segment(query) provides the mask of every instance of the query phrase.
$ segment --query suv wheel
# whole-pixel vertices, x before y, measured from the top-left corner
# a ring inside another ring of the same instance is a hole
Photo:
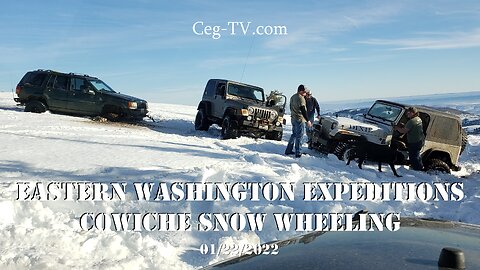
[[[209,128],[210,124],[203,109],[199,109],[197,112],[195,120],[195,130],[200,130],[207,131]]]
[[[104,118],[106,118],[108,121],[113,122],[119,121],[121,119],[121,115],[117,113],[109,112],[110,113],[106,113],[102,114]]]
[[[222,124],[221,135],[222,139],[232,139],[237,137],[237,133],[238,133],[234,126],[230,116],[225,116],[225,117],[222,122]]]
[[[282,140],[283,132],[281,131],[274,131],[266,133],[265,138],[268,140],[273,140],[280,141]]]
[[[27,102],[27,103],[24,110],[25,112],[42,113],[46,111],[47,109],[46,105],[42,102],[38,100],[34,100]]]
[[[437,171],[439,172],[448,174],[452,172],[451,171],[449,165],[443,161],[439,159],[431,159],[426,167],[426,170],[429,171]]]

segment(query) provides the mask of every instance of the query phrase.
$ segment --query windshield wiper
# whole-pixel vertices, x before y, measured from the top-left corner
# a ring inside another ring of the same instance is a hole
[[[379,116],[374,115],[367,113],[367,115],[371,116],[371,117],[380,119],[386,121],[391,122],[393,122],[389,120]]]

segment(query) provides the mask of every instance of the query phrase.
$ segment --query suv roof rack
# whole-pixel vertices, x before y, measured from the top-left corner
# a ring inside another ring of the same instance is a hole
[[[36,72],[40,72],[55,73],[68,75],[73,76],[87,77],[89,78],[98,79],[97,77],[93,77],[87,74],[77,73],[72,72],[68,73],[56,71],[49,69],[37,69]]]

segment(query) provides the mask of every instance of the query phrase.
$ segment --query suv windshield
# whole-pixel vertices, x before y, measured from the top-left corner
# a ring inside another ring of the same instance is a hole
[[[400,107],[395,106],[391,104],[377,103],[375,103],[370,109],[367,114],[367,115],[387,121],[394,122],[402,112],[402,108]]]
[[[115,93],[115,91],[102,81],[100,80],[89,80],[90,83],[94,86],[96,90],[104,92],[111,92]]]
[[[263,102],[264,100],[264,93],[262,88],[251,87],[247,86],[230,83],[228,85],[228,94],[231,95],[237,96],[242,98],[246,98]]]

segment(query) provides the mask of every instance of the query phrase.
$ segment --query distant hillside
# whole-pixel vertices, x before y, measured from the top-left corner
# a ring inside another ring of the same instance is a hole
[[[381,98],[383,97],[369,99],[337,101],[331,102],[323,102],[319,99],[323,112],[329,112],[336,111],[347,108],[355,108],[370,107],[373,102],[378,99],[382,99],[402,103],[417,105],[422,105],[438,107],[447,107],[457,109],[463,105],[467,105],[477,107],[471,104],[478,104],[478,108],[480,109],[480,91],[470,91],[472,92],[453,93],[437,94],[402,97]]]

